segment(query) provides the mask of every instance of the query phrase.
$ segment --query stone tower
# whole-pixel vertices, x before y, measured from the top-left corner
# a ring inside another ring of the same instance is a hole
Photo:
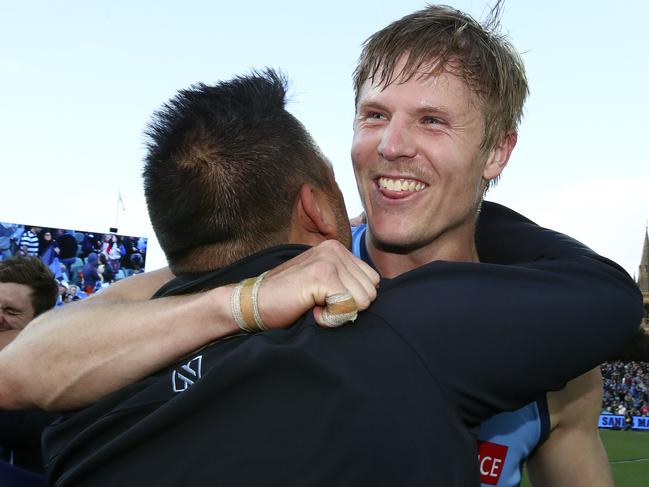
[[[639,273],[637,283],[643,295],[643,298],[645,310],[645,316],[643,322],[643,326],[649,334],[649,321],[647,317],[649,316],[649,232],[646,226],[645,235],[641,260],[639,267]]]
[[[643,248],[641,260],[639,267],[639,272],[638,279],[637,283],[645,297],[649,294],[649,236],[648,229],[646,228]]]

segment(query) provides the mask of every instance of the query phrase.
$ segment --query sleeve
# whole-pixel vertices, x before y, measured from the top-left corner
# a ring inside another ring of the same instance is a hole
[[[530,220],[516,212],[500,204],[484,201],[478,220],[476,232],[476,244],[481,262],[507,265],[538,261],[559,259],[565,256],[588,256],[597,260],[601,260],[614,267],[626,275],[625,271],[615,263],[600,256],[584,245],[568,236],[539,226]]]
[[[0,445],[11,448],[15,448],[23,446],[40,446],[41,435],[43,430],[56,419],[59,415],[38,410],[27,410],[23,411],[0,411]]]
[[[498,234],[498,244],[489,243],[479,251],[494,263],[435,262],[382,284],[382,294],[373,307],[413,347],[451,402],[459,406],[468,422],[479,422],[500,411],[517,409],[545,392],[562,388],[566,382],[599,364],[623,345],[637,330],[642,314],[642,301],[639,289],[624,270],[571,238],[540,227],[505,207],[493,207],[494,211],[487,215],[493,228],[481,230],[481,238]],[[508,258],[512,263],[503,265]]]

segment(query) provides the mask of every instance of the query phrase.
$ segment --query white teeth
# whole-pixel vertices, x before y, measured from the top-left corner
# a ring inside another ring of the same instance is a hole
[[[399,192],[403,191],[416,192],[420,191],[426,187],[425,184],[417,181],[406,179],[393,179],[384,177],[378,178],[378,183],[379,187],[390,190]]]

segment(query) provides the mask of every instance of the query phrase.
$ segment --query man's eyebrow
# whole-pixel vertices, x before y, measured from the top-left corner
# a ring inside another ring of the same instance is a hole
[[[450,114],[450,110],[448,106],[442,105],[438,105],[424,104],[414,108],[411,113],[419,114],[434,113],[443,114],[447,115]],[[361,100],[358,104],[358,108],[369,109],[375,108],[381,110],[388,110],[387,106],[383,103],[375,99],[369,98],[365,100]]]
[[[368,99],[362,100],[358,103],[358,107],[361,108],[361,107],[365,109],[370,108],[374,108],[382,110],[387,110],[387,107],[383,104],[377,100],[370,98]]]
[[[449,114],[449,108],[445,106],[441,105],[430,105],[426,104],[418,107],[414,110],[416,114],[417,113],[434,113]]]

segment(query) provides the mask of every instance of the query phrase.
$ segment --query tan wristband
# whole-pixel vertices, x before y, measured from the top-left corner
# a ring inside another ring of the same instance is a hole
[[[258,293],[262,282],[268,271],[255,278],[249,278],[241,281],[235,288],[231,296],[231,311],[234,319],[240,329],[248,333],[269,330],[261,318],[258,305]]]

